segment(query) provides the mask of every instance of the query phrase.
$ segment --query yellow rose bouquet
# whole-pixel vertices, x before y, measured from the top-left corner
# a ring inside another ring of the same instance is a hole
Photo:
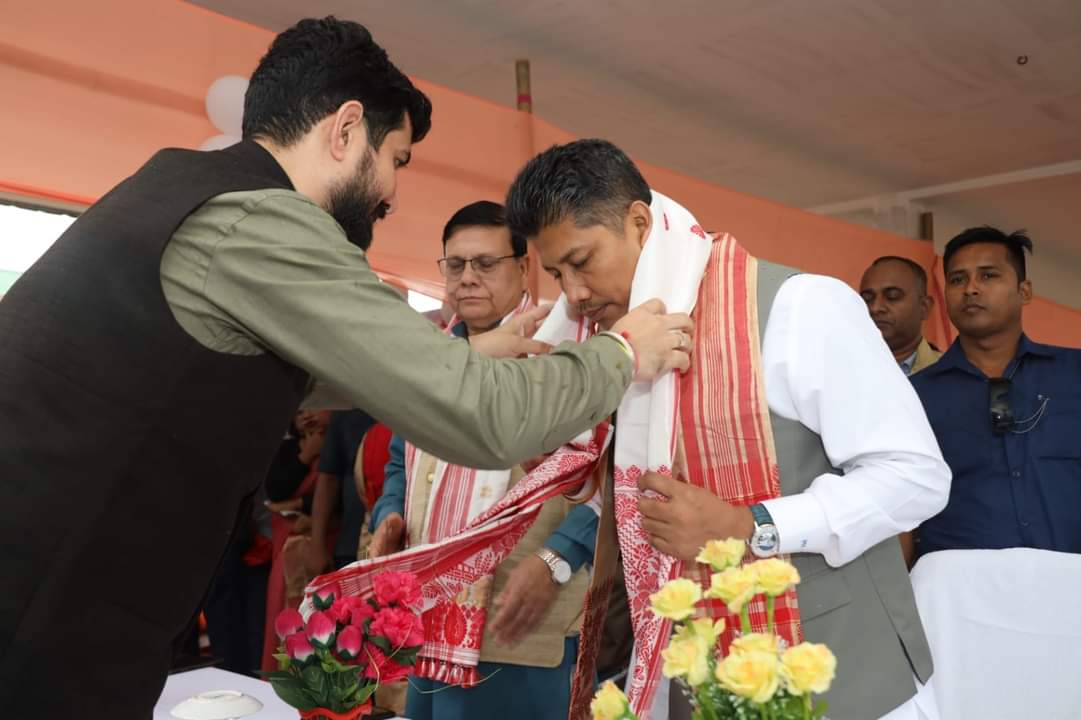
[[[696,559],[712,567],[711,587],[704,591],[697,581],[682,578],[670,581],[651,597],[652,612],[675,622],[675,630],[667,648],[662,652],[664,676],[677,681],[691,702],[694,720],[817,720],[824,717],[827,703],[812,698],[827,691],[835,675],[836,659],[826,645],[805,642],[790,648],[774,631],[774,600],[800,581],[797,569],[786,561],[774,557],[743,566],[746,544],[738,539],[709,542]],[[622,692],[609,681],[598,691],[591,706],[594,720],[637,720]],[[695,617],[697,606],[703,598],[722,600],[733,615],[739,615],[741,627],[726,656],[721,653],[717,643],[725,628],[725,621]],[[765,596],[769,633],[752,633],[747,604],[760,593]]]

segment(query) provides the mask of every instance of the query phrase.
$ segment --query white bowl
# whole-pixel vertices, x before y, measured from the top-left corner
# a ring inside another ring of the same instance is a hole
[[[198,694],[181,702],[171,710],[171,715],[179,720],[231,720],[251,715],[261,710],[263,706],[259,700],[241,692],[230,690],[216,690]]]

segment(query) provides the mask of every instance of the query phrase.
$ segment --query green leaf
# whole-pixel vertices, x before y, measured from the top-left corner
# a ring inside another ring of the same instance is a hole
[[[328,655],[323,664],[324,669],[329,673],[340,673],[346,667],[336,658],[332,655]]]
[[[319,666],[310,666],[302,672],[303,680],[306,687],[316,702],[325,707],[329,700],[329,684],[327,680],[327,676]]]
[[[375,682],[362,686],[356,694],[355,699],[356,703],[359,704],[366,702],[374,693],[378,685]]]
[[[354,681],[353,682],[341,688],[344,700],[352,702],[355,695],[360,688],[360,682]]]
[[[301,680],[292,676],[271,680],[272,687],[278,697],[291,706],[303,711],[310,711],[319,705],[305,689]]]
[[[390,655],[392,648],[388,639],[381,636],[372,636],[368,640],[381,649],[385,654]]]
[[[391,658],[400,664],[410,666],[415,665],[420,648],[415,648],[413,649],[397,651]]]
[[[281,653],[274,653],[273,658],[277,660],[279,669],[282,670],[286,670],[290,668],[292,664],[292,660],[287,654]]]

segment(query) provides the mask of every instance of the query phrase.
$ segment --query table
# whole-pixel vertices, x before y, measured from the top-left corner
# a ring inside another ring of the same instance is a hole
[[[243,692],[261,701],[264,707],[260,712],[250,716],[254,720],[298,720],[299,714],[297,710],[288,705],[277,696],[269,684],[261,680],[215,668],[202,668],[186,672],[170,675],[154,709],[153,720],[175,720],[170,713],[171,709],[184,700],[199,693],[217,690],[233,690]]]

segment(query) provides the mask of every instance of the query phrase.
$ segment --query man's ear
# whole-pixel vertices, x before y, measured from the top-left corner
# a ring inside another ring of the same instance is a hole
[[[1022,305],[1026,305],[1031,302],[1033,295],[1032,283],[1031,280],[1026,279],[1019,284],[1019,290],[1022,300]]]
[[[921,320],[926,321],[932,312],[935,305],[935,300],[933,296],[929,295],[925,295],[921,300]]]
[[[360,101],[351,100],[342,104],[332,117],[330,132],[330,151],[333,158],[338,161],[343,161],[355,144],[361,144],[360,149],[364,149],[368,141],[367,130],[363,121],[364,117],[364,109]]]
[[[643,247],[650,233],[652,222],[652,214],[648,205],[642,201],[634,200],[628,209],[624,227],[632,233],[632,237],[636,237],[639,247]]]

